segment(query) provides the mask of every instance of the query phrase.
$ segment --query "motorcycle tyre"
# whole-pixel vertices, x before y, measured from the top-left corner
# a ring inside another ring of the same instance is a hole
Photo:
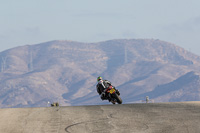
[[[117,95],[119,94],[114,93],[113,96],[117,101],[118,104],[122,104],[122,99]]]

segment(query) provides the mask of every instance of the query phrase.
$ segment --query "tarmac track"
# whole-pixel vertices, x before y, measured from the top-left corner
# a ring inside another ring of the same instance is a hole
[[[163,103],[133,104],[111,105],[84,106],[53,107],[41,108],[16,108],[0,109],[0,133],[200,133],[200,102],[186,102],[184,103]]]

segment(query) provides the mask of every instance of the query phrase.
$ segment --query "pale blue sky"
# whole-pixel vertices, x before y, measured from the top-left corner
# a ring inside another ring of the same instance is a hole
[[[200,55],[200,0],[0,0],[0,51],[1,51],[18,46],[29,44],[35,44],[55,40],[69,40],[83,42],[96,42],[114,39],[134,39],[149,38],[158,39],[173,43],[190,51],[199,55]]]

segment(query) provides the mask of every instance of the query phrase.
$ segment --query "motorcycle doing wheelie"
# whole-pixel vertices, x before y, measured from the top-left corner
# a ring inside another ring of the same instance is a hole
[[[122,100],[120,96],[119,97],[120,93],[118,92],[117,92],[115,88],[111,85],[105,90],[105,96],[111,103],[116,104],[114,103],[122,104]]]

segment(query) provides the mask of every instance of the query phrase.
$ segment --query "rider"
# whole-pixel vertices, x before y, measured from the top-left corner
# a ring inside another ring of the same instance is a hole
[[[109,101],[112,100],[108,97],[107,96],[105,92],[106,89],[110,86],[111,86],[115,89],[117,94],[120,95],[119,91],[116,89],[115,88],[111,83],[111,82],[107,80],[103,80],[102,77],[99,76],[98,78],[97,76],[97,80],[98,84],[96,86],[97,91],[99,94],[100,96],[101,94],[101,99],[104,100],[108,99]]]

